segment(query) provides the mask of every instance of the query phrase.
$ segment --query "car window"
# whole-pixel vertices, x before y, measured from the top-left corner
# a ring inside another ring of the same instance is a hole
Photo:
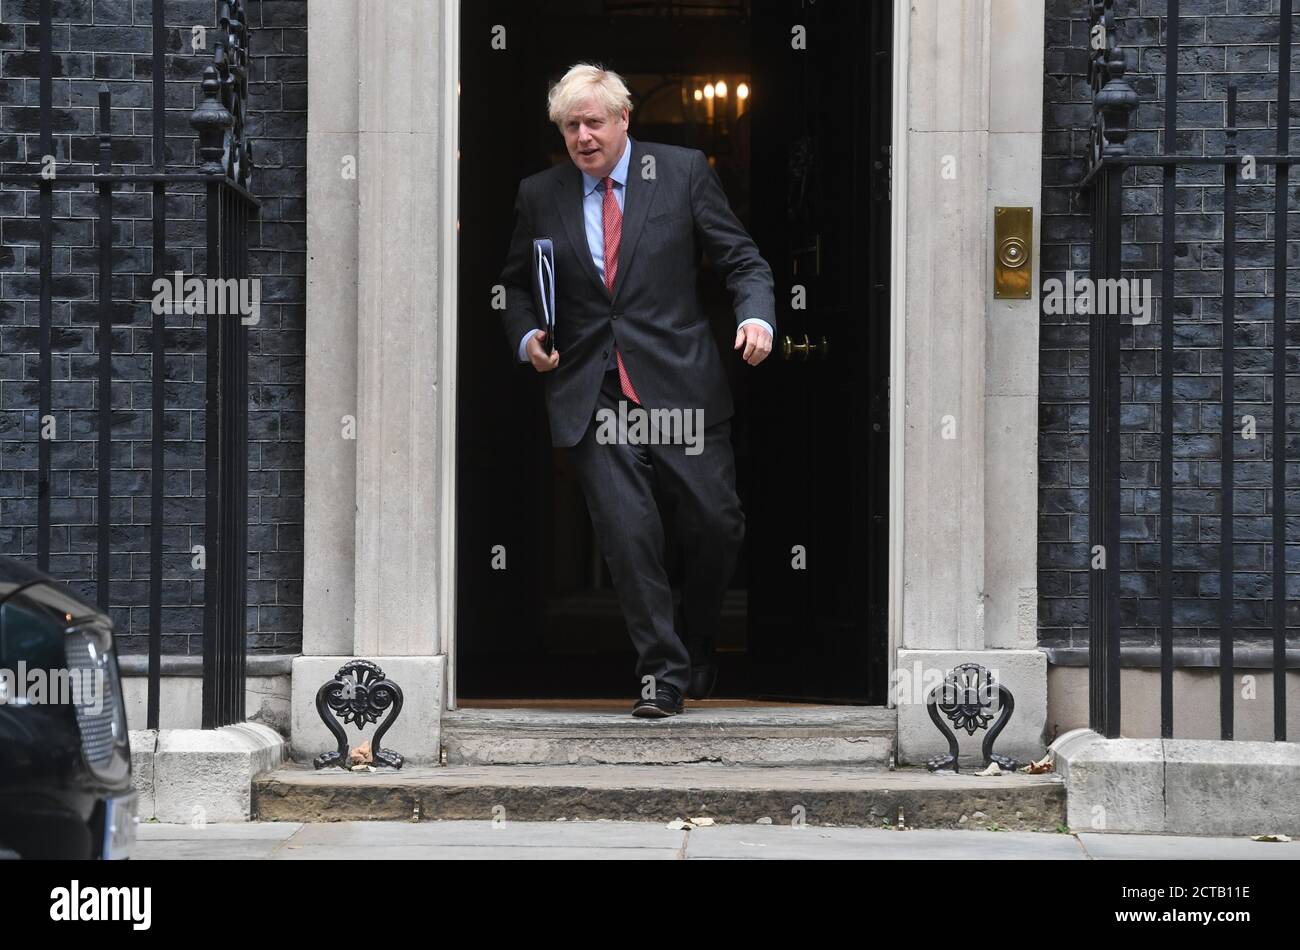
[[[21,660],[30,669],[58,669],[64,666],[64,628],[61,615],[57,615],[19,594],[0,607],[0,665],[13,670]]]

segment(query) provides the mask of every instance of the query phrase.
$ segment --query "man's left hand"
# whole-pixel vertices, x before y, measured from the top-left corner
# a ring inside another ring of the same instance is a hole
[[[740,350],[743,346],[742,359],[751,366],[756,366],[768,356],[772,348],[772,335],[756,323],[751,323],[738,329],[733,349]]]

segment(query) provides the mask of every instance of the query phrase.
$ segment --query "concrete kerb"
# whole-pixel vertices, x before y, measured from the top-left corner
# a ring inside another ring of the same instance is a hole
[[[1089,729],[1076,729],[1058,738],[1049,749],[1067,790],[1067,823],[1073,832],[1156,833],[1187,835],[1251,835],[1269,833],[1300,835],[1300,745],[1293,743],[1175,739],[1105,738]]]
[[[156,731],[144,730],[131,732],[133,783],[140,797],[138,813],[141,820],[155,819],[159,822],[197,824],[244,821],[251,819],[251,783],[256,776],[277,767],[286,760],[287,742],[277,731],[259,723],[243,723],[212,730],[181,729]]]
[[[1160,740],[1138,739],[1107,740],[1089,729],[1076,729],[1058,738],[1049,749],[1055,767],[1065,783],[1067,796],[1067,824],[1072,831],[1150,833],[1165,831],[1164,764]]]
[[[157,748],[158,730],[130,730],[129,735],[132,769],[132,784],[137,793],[137,813],[141,820],[147,820],[155,815],[154,770],[155,753]]]
[[[1262,742],[1164,739],[1165,777],[1165,829],[1172,833],[1215,835],[1280,833],[1300,837],[1300,744],[1289,742]]]

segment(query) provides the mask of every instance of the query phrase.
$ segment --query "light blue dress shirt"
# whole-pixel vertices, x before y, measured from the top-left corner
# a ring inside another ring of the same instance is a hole
[[[585,230],[589,250],[602,284],[605,278],[604,255],[603,212],[604,191],[601,179],[595,178],[583,172],[583,207]],[[627,177],[630,161],[632,138],[628,136],[623,153],[610,175],[615,184],[614,193],[621,212],[624,208]],[[533,328],[522,336],[518,349],[519,362],[527,362],[526,349],[529,338],[542,331]],[[773,327],[761,318],[751,318],[741,322],[740,327],[753,323],[760,324],[771,336]],[[617,365],[616,357],[612,348],[607,369],[614,369]]]

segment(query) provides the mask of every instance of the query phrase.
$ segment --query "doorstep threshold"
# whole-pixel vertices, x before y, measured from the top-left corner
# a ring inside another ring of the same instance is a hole
[[[626,701],[615,706],[466,708],[444,711],[441,720],[443,732],[455,733],[508,730],[544,731],[578,729],[591,729],[623,732],[629,730],[650,736],[653,730],[664,732],[722,730],[739,732],[774,731],[794,735],[800,730],[809,730],[815,733],[851,731],[866,735],[892,735],[896,730],[896,711],[885,707],[770,704],[759,706],[733,706],[687,700],[685,713],[658,719],[644,719],[631,716],[632,701]]]

